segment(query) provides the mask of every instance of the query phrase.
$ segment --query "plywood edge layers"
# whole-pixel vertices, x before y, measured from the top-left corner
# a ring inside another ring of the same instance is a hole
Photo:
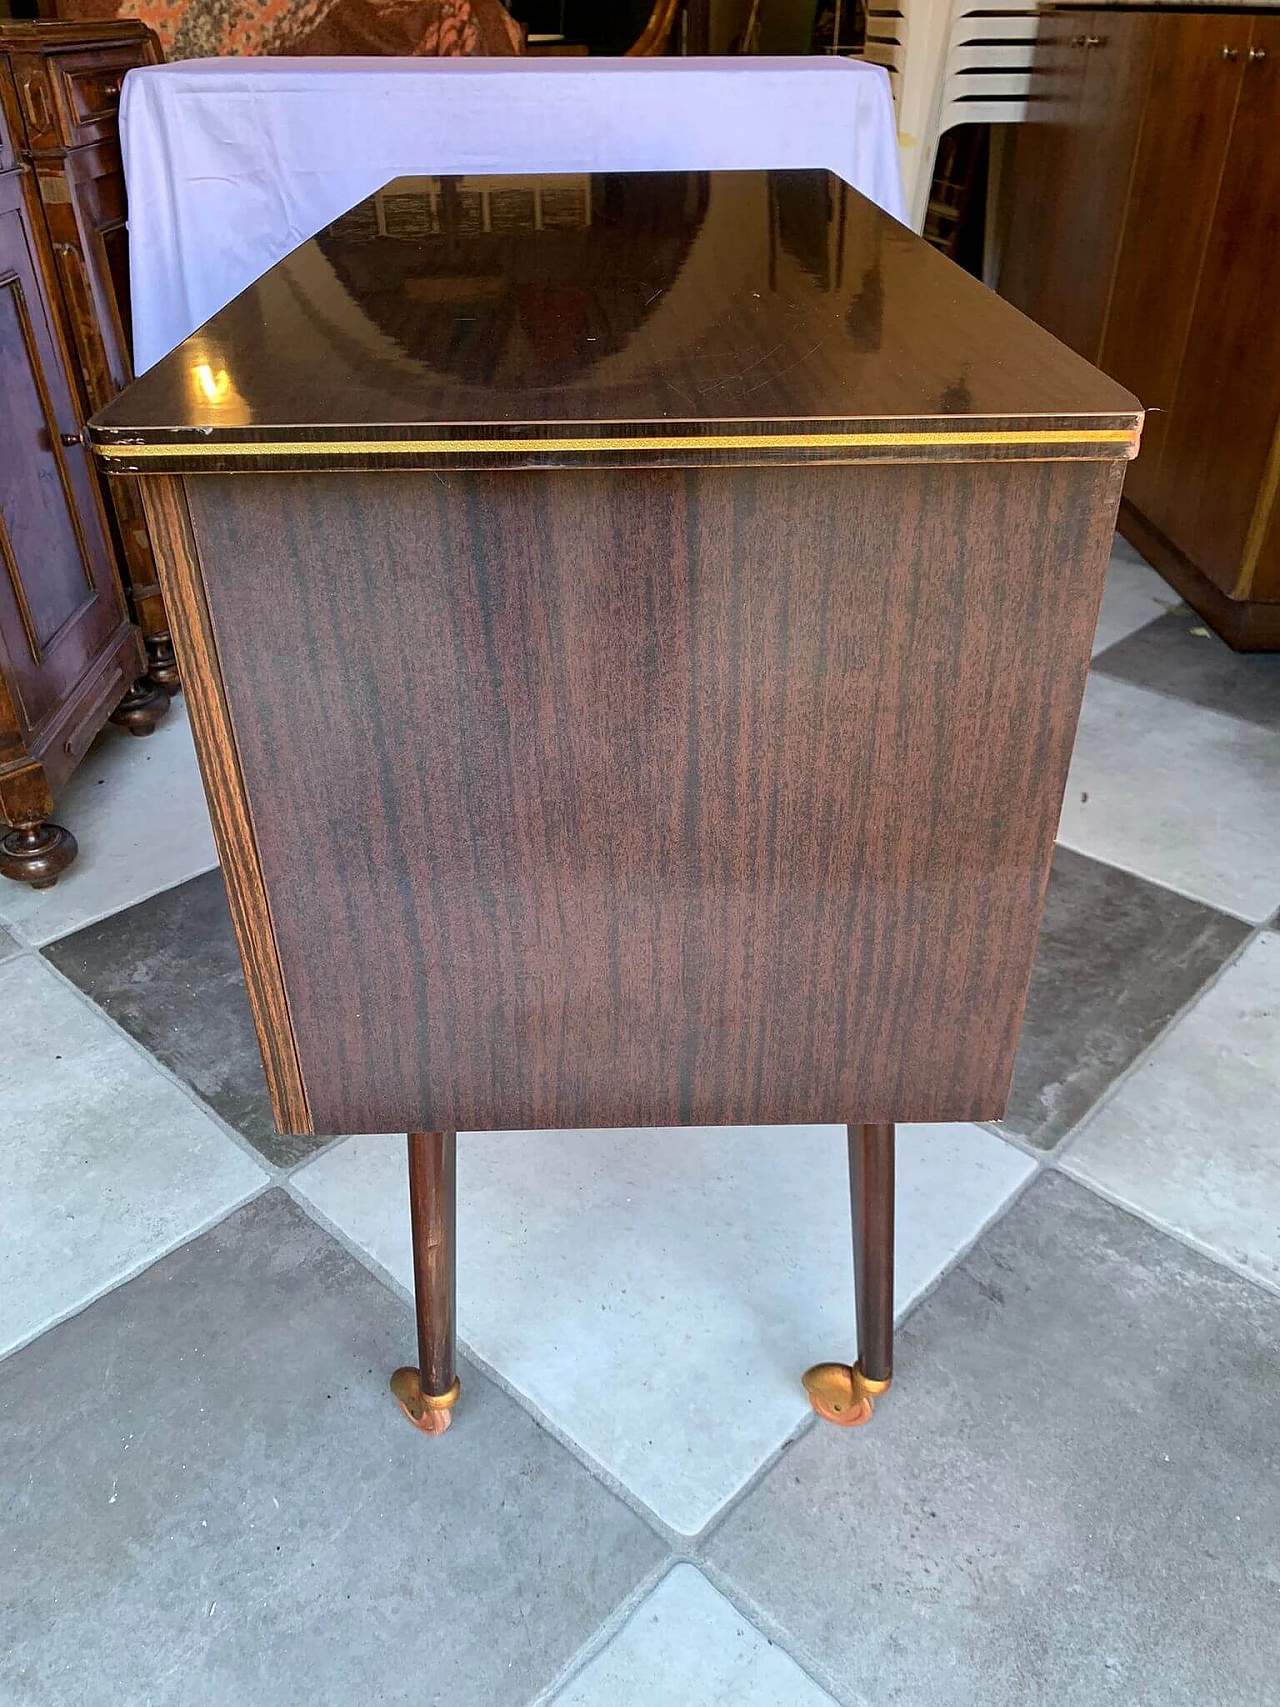
[[[160,582],[169,616],[238,942],[276,1126],[283,1133],[310,1134],[313,1128],[241,764],[223,688],[223,680],[181,479],[175,475],[151,474],[141,482],[142,497],[156,554]]]

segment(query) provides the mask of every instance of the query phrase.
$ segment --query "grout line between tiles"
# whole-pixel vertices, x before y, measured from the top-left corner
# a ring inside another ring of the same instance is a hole
[[[551,1680],[526,1701],[525,1707],[546,1707],[601,1653],[607,1648],[646,1599],[682,1560],[668,1555],[647,1571],[613,1610],[596,1628]]]
[[[845,1692],[843,1679],[822,1665],[821,1661],[776,1619],[771,1611],[747,1592],[738,1582],[712,1561],[700,1558],[692,1561],[717,1591],[734,1607],[737,1612],[774,1646],[780,1648],[813,1683],[842,1707],[863,1707],[863,1701]]]
[[[1055,1170],[1170,1238],[1269,1292],[1279,1290],[1258,1276],[1187,1236],[1144,1215],[1142,1211],[1060,1166],[1084,1129],[1249,949],[1270,923],[1239,920],[1252,926],[1247,936],[1066,1133],[1052,1150],[1042,1152],[995,1122],[978,1124],[1032,1162],[1033,1170],[896,1318],[900,1327],[923,1305],[984,1236],[1009,1213],[1045,1171]],[[647,1589],[634,1591],[623,1604],[629,1609],[606,1620],[556,1684],[545,1689],[537,1699],[544,1702],[611,1640],[634,1608],[677,1562],[690,1562],[710,1577],[700,1551],[738,1505],[742,1503],[817,1421],[810,1413],[757,1467],[695,1537],[671,1529],[657,1514],[550,1419],[519,1389],[469,1346],[462,1346],[468,1360],[525,1410],[600,1483],[622,1500],[650,1528],[669,1551],[669,1557],[646,1577]],[[37,944],[24,941],[15,934],[19,950],[7,963],[34,956],[84,1004],[109,1025],[255,1162],[266,1177],[259,1189],[208,1219],[204,1224],[114,1280],[62,1316],[45,1324],[20,1344],[24,1346],[185,1245],[273,1187],[281,1187],[297,1206],[405,1303],[413,1302],[407,1289],[313,1207],[292,1185],[292,1176],[345,1139],[341,1135],[285,1168],[269,1161],[180,1078],[39,951],[60,938]],[[1174,893],[1185,893],[1140,872],[1132,874]],[[1127,869],[1084,850],[1077,850],[1101,864]],[[157,894],[191,879],[186,877],[153,892]],[[767,1613],[751,1619],[766,1630]],[[1201,896],[1188,896],[1206,906]],[[143,895],[129,906],[151,897]]]
[[[1220,900],[1211,900],[1201,893],[1174,884],[1134,865],[1117,858],[1104,858],[1094,849],[1080,845],[1065,838],[1060,827],[1054,845],[1134,877],[1182,898],[1196,902],[1200,905],[1254,929],[1264,923],[1230,907]]]
[[[51,934],[34,937],[22,929],[19,924],[0,917],[0,925],[25,948],[37,950],[47,947],[118,916],[132,908],[208,873],[213,870],[220,870],[220,863],[215,856],[212,864],[202,865],[132,897],[122,906],[116,906],[78,921]]]
[[[1249,1282],[1273,1296],[1280,1297],[1280,1280],[1273,1281],[1199,1240],[1194,1236],[1157,1218],[1118,1194],[1085,1176],[1055,1164],[1053,1170],[1076,1185],[1087,1190],[1141,1223],[1236,1276]]]
[[[9,1359],[64,1323],[73,1319],[101,1300],[212,1230],[228,1218],[272,1189],[274,1181],[264,1180],[255,1188],[224,1208],[219,1208],[190,1230],[186,1231],[163,1247],[140,1258],[136,1263],[60,1313],[50,1318],[26,1337],[0,1351],[0,1368]]]
[[[1053,1164],[1060,1162],[1100,1112],[1114,1100],[1129,1080],[1137,1075],[1177,1028],[1181,1025],[1239,962],[1257,940],[1266,934],[1265,923],[1252,926],[1249,932],[1196,991],[1177,1009],[1144,1049],[1108,1084],[1099,1096],[1051,1149],[1042,1153]]]
[[[457,1341],[458,1353],[524,1410],[538,1425],[568,1451],[592,1476],[633,1511],[657,1536],[671,1550],[687,1546],[691,1539],[670,1526],[621,1480],[551,1418],[519,1387],[473,1348],[460,1334]],[[290,1179],[277,1182],[297,1207],[411,1310],[414,1306],[413,1292],[383,1265],[303,1195]]]
[[[1105,655],[1105,651],[1099,653],[1090,660],[1090,672],[1096,671],[1109,680],[1187,709],[1197,710],[1226,718],[1237,724],[1273,735],[1280,732],[1274,724],[1259,721],[1225,709],[1220,706],[1207,705],[1200,701],[1179,693],[1143,682],[1138,682],[1126,676],[1098,667],[1101,660]],[[1193,614],[1187,606],[1188,614]],[[1113,643],[1122,644],[1124,640]]]
[[[125,1028],[106,1010],[38,950],[32,950],[33,956],[41,967],[68,990],[98,1018],[120,1037],[160,1075],[181,1091],[186,1099],[268,1175],[271,1183],[279,1183],[290,1172],[272,1162],[218,1112],[200,1096],[198,1091],[163,1062]],[[294,1167],[315,1158],[308,1155]]]
[[[982,1128],[1003,1139],[1044,1167],[1054,1164],[1080,1136],[1083,1130],[1120,1090],[1145,1064],[1171,1034],[1240,959],[1257,939],[1268,932],[1264,924],[1252,928],[1186,1000],[1173,1012],[1145,1046],[1125,1065],[1051,1147],[1040,1148],[1027,1139],[1006,1129],[1000,1121],[978,1122]]]

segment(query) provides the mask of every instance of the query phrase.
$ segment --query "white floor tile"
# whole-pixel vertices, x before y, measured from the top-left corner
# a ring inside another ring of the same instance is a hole
[[[1058,839],[1068,847],[1153,880],[1255,923],[1270,917],[1280,900],[1280,734],[1196,705],[1151,692],[1096,673],[1090,676],[1066,791]]]
[[[1169,584],[1145,562],[1133,547],[1117,535],[1109,569],[1093,647],[1094,655],[1180,604],[1179,596]]]
[[[1067,1171],[1097,1185],[1151,1219],[1194,1240],[1271,1283],[1280,1285],[1280,936],[1270,934],[1257,938],[1084,1130],[1063,1163]]]
[[[74,833],[80,849],[76,861],[53,888],[40,891],[0,878],[0,919],[24,942],[41,945],[214,867],[218,862],[182,696],[171,702],[169,715],[150,737],[138,738],[109,727],[98,739],[55,804],[54,820]]]
[[[677,1565],[637,1609],[613,1640],[554,1699],[554,1707],[730,1707],[833,1707],[832,1698],[734,1608],[691,1564]]]
[[[678,1532],[698,1532],[807,1414],[800,1374],[813,1361],[852,1355],[854,1328],[845,1136],[838,1126],[463,1135],[459,1143],[459,1327],[463,1339]],[[980,1127],[941,1126],[900,1128],[897,1304],[904,1309],[1032,1171],[1028,1159]],[[407,1287],[412,1276],[403,1139],[352,1138],[294,1175],[297,1190]]]
[[[0,1353],[10,1349],[150,1262],[254,1192],[267,1175],[172,1084],[38,960],[29,957],[0,968],[0,1011],[6,1015],[5,1047],[0,1057]]]

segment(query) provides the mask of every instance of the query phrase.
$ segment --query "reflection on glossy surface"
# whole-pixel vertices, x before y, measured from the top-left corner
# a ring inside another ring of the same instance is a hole
[[[700,175],[670,174],[654,180],[631,176],[492,181],[425,180],[392,187],[343,216],[316,238],[317,248],[374,324],[422,367],[474,386],[553,386],[579,378],[601,361],[624,350],[679,274],[706,212],[706,179]]]
[[[297,249],[114,402],[99,418],[101,430],[208,430],[249,425],[284,435],[378,425],[480,424],[510,429],[541,423],[709,423],[1133,415],[1133,400],[838,179],[821,170],[396,180]]]

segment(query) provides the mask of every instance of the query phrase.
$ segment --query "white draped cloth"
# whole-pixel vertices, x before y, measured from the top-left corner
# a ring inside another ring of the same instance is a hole
[[[120,126],[129,204],[130,263],[135,370],[144,371],[302,241],[399,175],[826,167],[903,221],[905,217],[892,101],[886,73],[880,67],[834,58],[687,58],[302,59],[192,60],[130,71],[123,86]]]

